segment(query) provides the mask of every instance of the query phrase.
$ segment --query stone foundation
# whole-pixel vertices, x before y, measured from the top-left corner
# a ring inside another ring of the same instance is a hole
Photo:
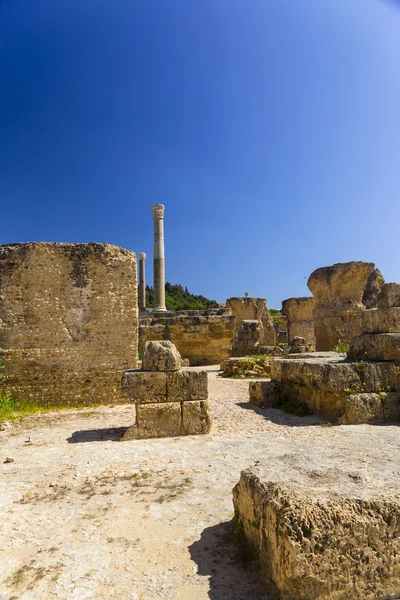
[[[219,364],[223,359],[228,358],[232,340],[234,336],[234,329],[235,321],[234,317],[229,315],[225,309],[213,311],[182,311],[171,315],[167,313],[159,317],[140,320],[139,345],[142,349],[146,341],[157,340],[170,340],[175,344],[181,355],[189,361],[191,366],[200,365]]]
[[[362,489],[348,483],[351,477],[361,477],[352,471],[340,473],[336,468],[334,485],[328,485],[333,473],[326,473],[324,479],[315,479],[316,470],[310,471],[309,486],[276,481],[271,476],[267,467],[243,471],[239,482],[232,491],[236,520],[240,523],[247,540],[259,559],[262,578],[272,598],[283,600],[369,600],[398,598],[400,590],[400,504],[395,490],[371,490],[369,485]],[[310,466],[310,457],[305,457],[304,464]],[[308,472],[303,468],[303,476]]]
[[[122,389],[127,401],[134,402],[136,410],[136,423],[128,429],[122,440],[205,434],[209,432],[211,424],[208,408],[208,380],[206,371],[195,371],[181,370],[178,352],[170,341],[146,342],[143,357],[143,365],[152,371],[136,370],[129,370],[124,373],[122,380]]]
[[[4,367],[2,387],[10,391],[14,399],[44,405],[59,405],[121,402],[121,373],[128,368],[135,368],[137,364],[138,322],[136,260],[135,253],[107,244],[22,243],[0,246],[0,362]]]

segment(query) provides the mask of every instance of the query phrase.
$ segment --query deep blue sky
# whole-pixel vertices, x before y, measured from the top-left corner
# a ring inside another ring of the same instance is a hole
[[[165,203],[167,280],[221,301],[244,292],[267,298],[269,306],[278,308],[285,297],[309,294],[305,281],[316,267],[349,260],[374,260],[388,281],[400,281],[400,4],[386,0],[0,0],[0,187],[1,209],[0,243],[20,241],[105,241],[148,254],[148,283],[152,283],[152,203]]]

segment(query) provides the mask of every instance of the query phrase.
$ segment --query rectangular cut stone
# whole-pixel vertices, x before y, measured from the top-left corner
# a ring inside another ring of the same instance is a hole
[[[370,393],[359,393],[355,394],[347,395],[344,407],[344,415],[338,420],[342,424],[356,424],[371,423],[384,420],[383,402],[384,394]]]
[[[187,401],[182,403],[182,422],[184,435],[199,435],[208,433],[210,430],[211,422],[208,410],[208,403],[205,401]]]
[[[138,404],[146,403],[166,402],[167,378],[167,374],[162,372],[146,372],[133,370],[123,372],[122,385],[122,391],[126,397]]]
[[[280,402],[280,387],[278,382],[272,381],[251,381],[249,384],[249,389],[250,403],[263,408],[277,407]]]
[[[183,401],[187,400],[191,401],[200,400],[207,400],[208,396],[208,386],[207,371],[180,371],[176,372],[167,373],[167,401]]]
[[[377,308],[364,311],[361,315],[361,328],[363,333],[400,333],[400,307],[383,307],[381,308]]]
[[[137,423],[136,423],[138,435],[135,437],[145,438],[172,437],[181,435],[181,407],[180,403],[161,403],[157,404],[141,404],[137,406]]]
[[[262,577],[272,598],[287,600],[370,600],[397,598],[400,587],[400,506],[397,496],[386,497],[382,494],[368,497],[364,490],[362,496],[346,495],[346,486],[341,495],[321,488],[321,483],[316,489],[272,481],[267,470],[255,469],[242,472],[239,482],[232,491],[236,517],[240,522],[246,537],[259,559]]]

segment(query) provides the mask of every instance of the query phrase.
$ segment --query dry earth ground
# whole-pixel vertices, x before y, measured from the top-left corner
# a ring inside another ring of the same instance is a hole
[[[212,433],[208,436],[119,442],[122,429],[132,423],[133,408],[129,406],[106,407],[30,417],[9,431],[0,432],[0,507],[0,598],[24,600],[66,599],[71,600],[147,600],[154,599],[183,600],[268,600],[250,563],[244,562],[229,525],[232,519],[232,487],[237,483],[241,470],[260,462],[267,463],[272,477],[280,480],[315,481],[315,485],[330,485],[346,493],[370,493],[371,489],[395,491],[399,483],[400,434],[397,425],[322,427],[310,425],[317,420],[312,417],[291,417],[276,410],[261,410],[248,405],[248,381],[220,379],[215,366],[209,369],[209,389],[213,422]],[[15,460],[11,463],[2,463],[8,455]]]

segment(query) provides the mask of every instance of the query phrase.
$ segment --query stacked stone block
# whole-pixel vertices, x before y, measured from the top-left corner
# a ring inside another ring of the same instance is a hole
[[[122,389],[127,399],[135,404],[136,410],[136,423],[128,429],[123,438],[125,440],[162,437],[205,434],[209,432],[211,424],[208,409],[208,383],[206,371],[186,371],[181,369],[181,357],[175,346],[169,341],[150,341],[145,344],[143,355],[143,365],[142,370],[131,370],[124,372],[122,380]]]
[[[395,361],[400,360],[400,284],[394,283],[388,283],[383,286],[378,297],[378,307],[363,312],[361,316],[361,325],[362,333],[352,345],[348,354],[349,358],[361,359],[375,361]]]
[[[235,331],[239,330],[243,321],[254,320],[259,321],[260,333],[260,345],[269,346],[275,345],[276,341],[276,337],[273,320],[268,310],[266,299],[262,298],[242,297],[233,297],[226,300],[226,306],[231,310],[232,314],[235,318]]]

